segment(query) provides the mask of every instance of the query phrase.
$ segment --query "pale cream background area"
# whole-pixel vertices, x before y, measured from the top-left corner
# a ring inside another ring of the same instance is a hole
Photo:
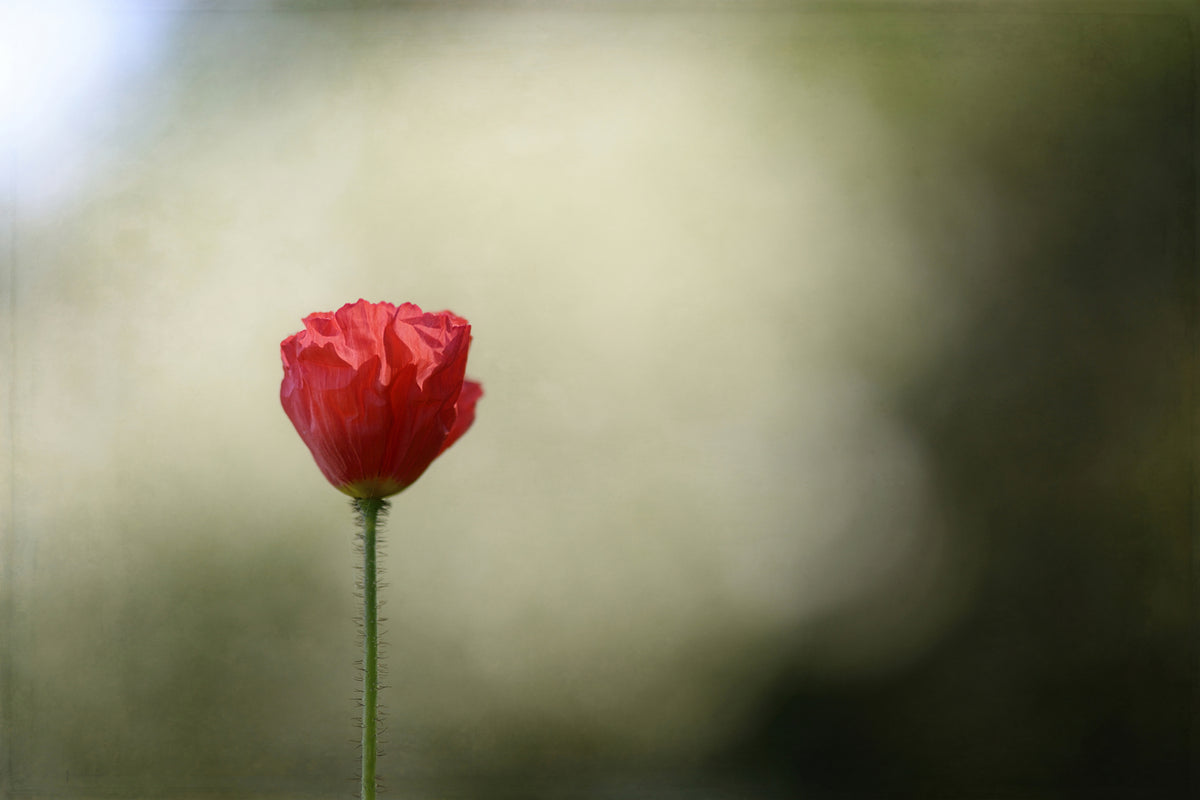
[[[11,786],[31,791],[143,791],[341,781],[355,774],[353,523],[346,500],[326,484],[278,405],[279,343],[307,313],[363,298],[451,309],[474,323],[470,374],[486,387],[474,430],[397,499],[387,524],[387,709],[392,726],[384,771],[411,776],[508,767],[547,758],[690,759],[734,736],[783,665],[871,674],[898,668],[938,640],[970,593],[971,562],[948,546],[921,445],[889,411],[887,393],[952,340],[968,284],[934,276],[892,190],[905,165],[866,80],[873,66],[844,51],[844,24],[828,18],[590,9],[569,11],[402,10],[117,12],[56,87],[32,92],[36,108],[9,130],[4,245],[4,464],[5,716]],[[967,203],[979,202],[970,171],[947,168],[941,179]],[[986,241],[989,232],[964,214],[961,240]]]

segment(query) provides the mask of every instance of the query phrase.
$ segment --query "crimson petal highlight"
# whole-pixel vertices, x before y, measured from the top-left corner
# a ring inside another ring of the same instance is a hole
[[[370,303],[361,299],[334,312],[316,312],[303,319],[304,329],[280,343],[284,375],[280,391],[282,406],[328,481],[341,491],[355,498],[382,498],[400,492],[416,481],[436,458],[462,436],[474,421],[476,405],[483,392],[480,383],[464,379],[471,338],[471,324],[451,312],[425,313],[415,304]]]

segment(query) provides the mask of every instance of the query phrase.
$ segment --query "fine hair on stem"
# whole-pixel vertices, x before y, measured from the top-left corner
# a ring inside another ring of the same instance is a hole
[[[379,751],[380,716],[379,697],[381,666],[379,656],[380,627],[379,608],[381,538],[379,534],[380,524],[390,504],[383,498],[365,498],[352,501],[358,523],[357,548],[360,554],[357,590],[362,602],[359,630],[361,638],[363,657],[359,664],[360,672],[359,702],[362,710],[361,721],[361,800],[375,800],[378,782],[376,765]]]

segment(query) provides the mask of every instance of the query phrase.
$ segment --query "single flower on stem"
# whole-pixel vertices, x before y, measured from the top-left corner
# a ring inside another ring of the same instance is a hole
[[[303,319],[304,329],[280,343],[284,375],[280,392],[283,408],[329,483],[352,498],[359,517],[363,548],[364,652],[362,756],[362,800],[374,800],[376,787],[378,667],[377,524],[388,498],[413,484],[437,457],[462,436],[474,421],[476,403],[482,395],[482,385],[464,378],[472,331],[468,322],[450,312],[426,313],[414,304],[370,303],[361,299],[334,312],[316,312]]]

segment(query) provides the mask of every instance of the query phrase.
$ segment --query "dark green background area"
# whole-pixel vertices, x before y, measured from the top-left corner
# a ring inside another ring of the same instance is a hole
[[[908,176],[901,201],[945,278],[979,285],[965,331],[938,363],[895,384],[892,401],[933,452],[937,479],[950,503],[956,532],[979,558],[980,592],[964,623],[909,669],[877,681],[810,681],[788,674],[763,702],[762,727],[748,735],[738,762],[787,771],[799,786],[819,785],[833,795],[927,797],[1188,797],[1190,763],[1194,762],[1195,617],[1193,605],[1195,352],[1195,94],[1191,32],[1183,17],[1110,14],[1042,15],[966,14],[881,16],[857,29],[870,44],[872,91],[892,109]],[[994,206],[958,208],[940,192],[939,177],[953,163],[982,173],[992,190]],[[983,214],[992,232],[987,249],[960,250],[949,226],[973,224]]]
[[[678,616],[701,620],[682,634],[589,610],[585,667],[528,687],[472,661],[469,631],[437,628],[439,597],[420,596],[413,563],[452,549],[457,529],[518,521],[569,535],[582,517],[609,520],[634,542],[656,542],[703,502],[704,487],[678,486],[667,470],[633,502],[564,481],[597,450],[654,439],[663,424],[630,406],[618,431],[558,422],[552,394],[528,414],[550,419],[526,455],[502,417],[505,365],[522,357],[487,347],[486,327],[476,320],[484,390],[479,427],[421,482],[427,497],[388,523],[393,620],[387,634],[389,732],[382,762],[390,797],[1183,798],[1196,791],[1195,503],[1197,90],[1194,15],[1170,3],[1121,6],[934,3],[930,5],[707,7],[523,6],[489,16],[467,6],[437,12],[426,6],[346,10],[189,10],[181,14],[161,57],[180,94],[156,95],[146,122],[123,122],[148,140],[189,124],[220,142],[246,108],[222,105],[228,83],[342,69],[364,93],[389,78],[354,60],[397,30],[418,50],[498,48],[497,68],[554,55],[561,32],[613,57],[612,70],[588,72],[573,93],[600,99],[622,92],[621,57],[657,42],[674,43],[708,69],[726,59],[753,76],[751,138],[726,143],[727,164],[791,163],[804,130],[836,154],[845,217],[837,234],[890,247],[872,214],[885,207],[917,246],[896,255],[952,303],[896,314],[863,313],[836,333],[841,362],[870,379],[876,401],[921,449],[961,591],[945,624],[907,657],[873,664],[871,619],[879,607],[918,601],[880,590],[799,623],[737,616],[715,600]],[[148,484],[127,437],[102,471],[110,497],[138,496],[136,509],[94,493],[51,507],[30,501],[21,425],[41,400],[25,366],[12,372],[12,507],[4,536],[0,791],[11,797],[354,797],[356,777],[351,515],[331,489],[319,520],[307,488],[245,474],[242,448],[275,448],[275,431],[210,452],[199,485],[171,472]],[[795,242],[772,263],[730,264],[717,275],[733,304],[754,306],[782,353],[813,332],[796,313],[807,242]],[[83,258],[47,243],[91,213],[82,201],[55,221],[18,215],[20,194],[9,203],[8,308],[28,315],[20,292],[35,292],[35,265]],[[856,128],[821,127],[798,89],[818,81],[858,95],[887,150],[855,157]],[[646,690],[630,707],[703,710],[716,734],[628,734],[603,707],[627,685]],[[573,374],[601,373],[608,361],[547,335],[553,319],[531,319],[508,341]],[[559,550],[477,565],[480,583],[572,582]],[[636,563],[613,563],[613,585],[647,592],[704,557],[684,552],[662,559],[642,589]],[[55,536],[92,527],[109,534],[69,565],[47,559]],[[540,478],[491,509],[480,475],[522,469]],[[699,184],[712,166],[663,148],[665,185],[676,167]],[[583,310],[605,275],[579,269],[569,296]],[[770,513],[787,518],[790,455],[785,449]],[[507,203],[539,207],[537,186],[514,180]],[[428,207],[445,203],[438,174],[455,164],[428,165]],[[737,384],[737,365],[723,359],[704,379]],[[609,236],[603,214],[573,220],[578,230]],[[921,359],[896,344],[935,331]],[[672,360],[636,391],[673,383]],[[647,662],[669,671],[661,681],[633,679]],[[189,201],[188,185],[145,206]],[[876,286],[844,286],[850,308]],[[14,361],[32,351],[14,322]],[[496,46],[486,32],[497,18],[510,27]],[[728,200],[752,217],[761,197]],[[670,653],[666,661],[639,660],[638,647]],[[508,636],[479,600],[492,637]],[[262,335],[268,357],[287,329]],[[636,399],[615,392],[592,411]],[[703,132],[677,130],[680,151]],[[264,30],[279,36],[259,52],[253,43]],[[484,466],[467,467],[473,436]],[[887,507],[865,523],[888,529]],[[236,223],[203,219],[199,231]],[[724,307],[705,309],[718,328]],[[220,45],[242,58],[221,62]]]

